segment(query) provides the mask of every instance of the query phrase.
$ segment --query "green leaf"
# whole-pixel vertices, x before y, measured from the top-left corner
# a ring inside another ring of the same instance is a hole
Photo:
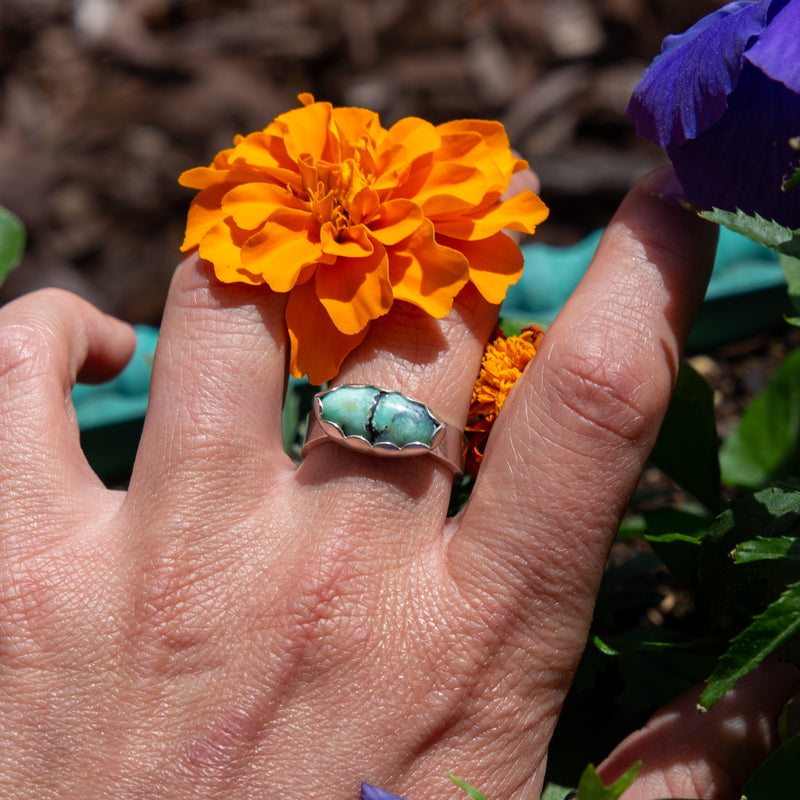
[[[465,781],[457,777],[452,773],[448,771],[447,775],[455,784],[461,788],[474,800],[486,800],[485,796],[477,789]]]
[[[632,784],[642,767],[642,763],[638,762],[624,773],[619,779],[609,786],[604,785],[591,764],[587,766],[581,776],[578,788],[577,800],[617,800]]]
[[[723,480],[726,484],[755,489],[771,481],[795,473],[800,466],[800,349],[790,353],[763,391],[752,401],[741,417],[738,427],[727,436],[720,449],[720,458]]]
[[[761,560],[777,560],[800,561],[800,540],[793,537],[784,537],[766,538],[760,537],[737,545],[732,554],[736,564],[748,563]]]
[[[782,644],[800,630],[800,580],[786,587],[784,592],[760,614],[755,617],[752,623],[733,639],[730,646],[709,678],[701,699],[702,707],[709,708],[727,693],[736,683]]]
[[[713,390],[708,382],[687,363],[682,363],[678,375],[675,390],[651,457],[651,462],[679,485],[707,507],[716,511],[722,510],[726,504],[720,493],[720,470],[718,456],[718,440],[713,401]]]
[[[540,800],[565,800],[571,791],[569,787],[550,781],[548,781],[545,786],[541,795]]]
[[[800,260],[791,257],[787,255],[780,255],[780,263],[784,278],[787,285],[788,294],[795,311],[800,311]],[[792,321],[799,319],[795,317],[786,319],[791,324],[796,325],[799,323]]]
[[[699,562],[701,536],[676,532],[674,533],[648,533],[643,537],[651,546],[656,554],[671,573],[681,580],[691,585],[696,579]]]
[[[715,208],[710,211],[700,211],[700,216],[708,220],[724,226],[735,232],[743,235],[755,242],[780,253],[800,258],[800,229],[793,230],[773,221],[769,221],[758,215],[750,216],[738,210],[734,212],[725,211]]]
[[[602,654],[610,656],[619,656],[619,651],[607,643],[599,636],[596,635],[592,637],[592,643]]]
[[[25,243],[25,230],[20,220],[13,214],[0,206],[0,284],[4,281],[7,276],[18,264],[23,254]]]
[[[790,739],[775,750],[752,774],[743,787],[743,799],[748,800],[778,800],[795,796],[800,776],[800,735]]]
[[[765,602],[776,597],[786,584],[797,579],[797,574],[786,575],[785,562],[764,560],[736,564],[731,556],[738,545],[756,538],[797,538],[800,534],[800,494],[795,487],[785,482],[733,500],[729,509],[717,517],[701,543],[699,599],[706,609],[712,624],[729,628],[733,620],[737,630],[765,608]]]
[[[796,168],[794,172],[783,184],[782,188],[785,192],[795,188],[796,186],[800,185],[800,168]]]

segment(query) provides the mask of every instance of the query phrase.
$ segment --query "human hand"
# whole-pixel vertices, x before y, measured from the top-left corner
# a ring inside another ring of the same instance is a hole
[[[0,692],[0,796],[23,798],[352,798],[362,779],[411,798],[450,798],[449,769],[498,799],[539,796],[549,740],[584,644],[605,557],[666,410],[683,343],[703,294],[713,255],[713,230],[651,194],[664,176],[637,186],[609,227],[588,274],[544,339],[540,352],[510,396],[494,429],[470,503],[456,519],[446,519],[452,475],[433,458],[377,459],[326,443],[312,450],[299,469],[282,451],[281,410],[287,366],[282,296],[244,285],[219,285],[205,264],[192,256],[178,268],[165,309],[141,445],[127,494],[106,490],[84,462],[68,397],[74,377],[106,377],[121,368],[134,346],[130,329],[68,294],[49,291],[19,299],[0,311],[0,509]],[[440,417],[462,427],[482,349],[498,311],[467,290],[448,319],[437,322],[405,306],[374,322],[368,337],[347,361],[337,381],[390,387],[427,403]]]

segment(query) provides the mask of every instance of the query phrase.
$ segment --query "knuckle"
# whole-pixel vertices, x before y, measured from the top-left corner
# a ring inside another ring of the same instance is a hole
[[[639,348],[615,347],[615,337],[600,333],[560,347],[556,358],[551,357],[545,365],[545,379],[548,390],[552,392],[556,402],[571,413],[576,433],[603,433],[616,439],[634,442],[652,433],[659,410],[658,404],[661,393],[658,384],[663,378],[656,369],[645,370]]]
[[[61,345],[57,322],[60,310],[79,301],[77,297],[64,290],[52,288],[39,290],[12,302],[0,314],[0,376],[8,381],[21,380],[38,377],[48,370],[54,349]]]
[[[0,324],[0,376],[10,385],[20,382],[25,382],[42,374],[48,361],[50,336],[39,321],[32,319],[24,322],[16,322]]]
[[[212,586],[198,575],[187,571],[177,558],[154,557],[145,569],[136,614],[137,620],[134,637],[142,652],[142,668],[167,678],[185,674],[202,674],[216,668],[219,663],[219,655],[213,643],[216,628],[215,595]]]
[[[106,620],[109,616],[104,604],[109,595],[100,591],[94,598],[86,595],[82,578],[69,564],[74,564],[72,549],[54,545],[46,550],[28,545],[16,552],[5,547],[3,568],[0,572],[0,663],[6,669],[40,665],[47,662],[72,660],[76,663],[85,657],[89,662],[102,656],[98,651],[87,652],[82,643],[91,639],[96,620]]]
[[[368,636],[369,616],[365,608],[365,596],[361,572],[357,567],[349,547],[345,545],[331,549],[323,548],[323,552],[287,573],[287,583],[281,594],[282,600],[277,609],[277,627],[283,634],[285,648],[295,653],[307,668],[325,670],[339,662],[348,652],[353,642]]]

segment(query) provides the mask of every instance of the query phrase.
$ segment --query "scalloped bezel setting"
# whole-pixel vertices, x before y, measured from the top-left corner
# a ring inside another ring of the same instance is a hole
[[[388,391],[369,385],[343,385],[320,393],[316,396],[314,411],[321,426],[328,436],[344,441],[350,446],[375,454],[400,455],[427,454],[440,443],[445,433],[445,425],[433,415],[426,404],[408,398],[398,392]]]

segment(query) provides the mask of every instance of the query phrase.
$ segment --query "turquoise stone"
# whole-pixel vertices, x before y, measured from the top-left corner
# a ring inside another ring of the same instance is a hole
[[[345,437],[358,437],[373,446],[400,450],[410,447],[432,448],[439,433],[443,428],[442,424],[432,415],[426,405],[409,399],[397,392],[389,392],[369,386],[341,386],[324,393],[320,399],[320,419],[337,427]]]
[[[371,444],[388,443],[400,448],[416,443],[431,447],[435,433],[440,425],[424,404],[409,400],[399,393],[383,393],[374,411],[371,422],[373,437]]]
[[[358,436],[370,441],[366,425],[372,414],[372,408],[376,401],[376,389],[369,387],[343,386],[331,390],[324,394],[321,403],[321,419],[337,426],[342,432],[345,437]]]

